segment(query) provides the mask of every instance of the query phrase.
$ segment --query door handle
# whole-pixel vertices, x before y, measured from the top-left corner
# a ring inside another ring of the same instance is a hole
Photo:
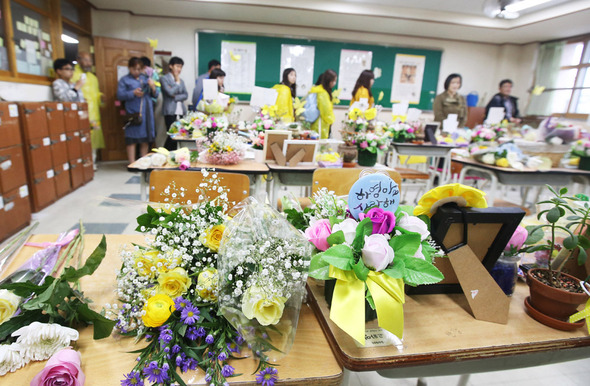
[[[41,178],[37,178],[33,180],[34,185],[35,184],[38,184],[44,180]]]
[[[3,162],[10,159],[12,157],[10,156],[0,156],[0,162]]]
[[[7,197],[4,198],[4,204],[9,203],[15,200],[16,196],[14,195]]]
[[[52,112],[56,110],[55,109],[48,107],[46,107],[46,111],[48,112]]]
[[[30,114],[34,112],[36,110],[28,109],[25,108],[24,110],[25,114]]]
[[[40,147],[40,145],[37,145],[33,144],[31,145],[30,146],[30,150],[34,150]]]

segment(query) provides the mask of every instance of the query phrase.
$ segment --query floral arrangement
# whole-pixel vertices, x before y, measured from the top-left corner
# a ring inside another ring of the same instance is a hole
[[[408,142],[416,138],[416,132],[420,127],[420,123],[418,122],[412,124],[400,121],[394,121],[387,129],[394,143],[395,142],[401,142],[399,143]]]
[[[334,168],[338,168],[342,167],[343,163],[342,159],[339,153],[334,151],[331,148],[330,151],[326,152],[319,153],[316,157],[316,162],[317,160],[319,166],[321,167]]]
[[[229,165],[238,163],[245,157],[245,139],[237,134],[232,132],[217,132],[212,137],[206,149],[199,153],[199,162],[208,163],[218,165]]]
[[[191,112],[184,117],[174,122],[170,127],[168,131],[168,135],[179,135],[180,137],[197,138],[203,136],[203,123],[208,119],[207,115],[201,112]]]
[[[251,137],[252,145],[252,149],[263,150],[264,148],[265,131],[259,131],[256,136]]]
[[[590,157],[590,139],[586,138],[575,141],[573,144],[570,151],[572,155],[580,157]]]
[[[195,162],[198,156],[198,153],[194,151],[190,151],[187,147],[183,148],[173,151],[170,151],[163,147],[151,149],[156,153],[151,156],[151,163],[153,166],[160,167],[166,165],[178,166],[180,170],[185,170],[190,167],[192,162]]]
[[[245,126],[247,129],[258,132],[276,129],[276,123],[275,119],[271,116],[262,112],[258,113],[252,123],[246,123]]]
[[[389,136],[385,134],[380,135],[374,132],[360,132],[355,135],[353,139],[353,144],[355,144],[360,151],[367,151],[373,153],[381,152],[386,149],[389,145]]]
[[[475,128],[472,134],[472,142],[486,142],[495,141],[499,138],[505,136],[507,132],[506,128],[499,125],[492,126],[479,126]]]
[[[139,352],[138,361],[122,382],[125,386],[141,384],[146,380],[153,383],[166,383],[177,382],[181,385],[185,385],[179,374],[200,368],[205,374],[205,379],[209,384],[223,385],[236,372],[229,360],[240,357],[244,338],[220,313],[218,300],[222,297],[219,286],[221,277],[216,268],[218,264],[220,244],[228,228],[228,216],[227,189],[221,186],[217,173],[203,170],[203,182],[198,189],[202,202],[181,206],[174,204],[175,198],[183,195],[183,188],[170,187],[164,192],[170,195],[162,208],[148,208],[146,213],[138,217],[138,231],[154,236],[147,246],[136,246],[124,249],[121,253],[123,264],[117,276],[120,306],[107,306],[111,316],[117,319],[116,327],[121,334],[136,337],[137,341],[144,339],[145,345]],[[261,383],[276,379],[277,371],[261,357],[262,361],[257,379]],[[212,201],[211,192],[219,195]]]

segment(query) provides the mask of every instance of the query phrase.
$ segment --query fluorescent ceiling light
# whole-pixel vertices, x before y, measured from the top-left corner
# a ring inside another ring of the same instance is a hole
[[[66,43],[77,44],[80,42],[76,39],[68,35],[64,34],[61,35],[61,40]]]
[[[543,4],[548,2],[551,0],[523,0],[505,6],[504,9],[509,12],[514,12],[514,13]]]

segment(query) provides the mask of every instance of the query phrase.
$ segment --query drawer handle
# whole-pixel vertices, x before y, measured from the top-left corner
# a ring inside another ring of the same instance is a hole
[[[38,184],[42,182],[44,180],[41,178],[37,178],[33,180],[34,185],[35,184]]]
[[[56,176],[61,174],[63,172],[61,171],[54,171],[54,175]]]
[[[71,164],[70,167],[72,169],[76,168],[78,165],[74,164]]]
[[[55,140],[50,140],[50,144],[52,145],[58,143],[60,142],[56,140]]]
[[[10,159],[12,157],[10,156],[0,156],[0,162],[3,162]]]
[[[69,108],[64,106],[64,109],[62,109],[66,112],[72,110]]]
[[[15,200],[16,196],[17,195],[11,195],[13,196],[5,197],[4,200],[4,204],[9,203]]]
[[[34,150],[40,147],[40,145],[37,145],[33,144],[31,145],[30,146],[30,150]]]
[[[24,110],[25,114],[29,114],[34,113],[35,110],[30,109],[26,109],[26,107]]]
[[[66,137],[67,142],[68,141],[72,140],[73,137],[67,136]]]
[[[55,111],[55,109],[48,107],[46,109],[47,112],[51,112]]]

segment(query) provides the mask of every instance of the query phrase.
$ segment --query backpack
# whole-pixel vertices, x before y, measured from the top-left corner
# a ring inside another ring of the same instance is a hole
[[[302,115],[307,122],[313,123],[319,118],[320,114],[318,107],[317,98],[317,93],[311,93],[306,97],[305,110]]]

